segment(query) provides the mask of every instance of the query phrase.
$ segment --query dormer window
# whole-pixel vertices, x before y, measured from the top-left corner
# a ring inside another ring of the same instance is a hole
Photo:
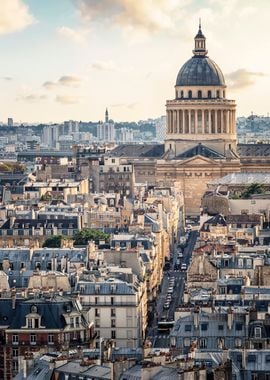
[[[261,327],[255,327],[254,330],[254,336],[255,338],[259,338],[260,339],[262,335],[262,331]]]

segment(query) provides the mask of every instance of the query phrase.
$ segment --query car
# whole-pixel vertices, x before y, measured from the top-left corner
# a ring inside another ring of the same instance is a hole
[[[167,291],[168,294],[172,293],[170,294],[172,294],[174,290],[174,287],[169,287]]]
[[[169,286],[174,286],[175,285],[175,281],[170,281],[169,284]]]
[[[170,303],[166,302],[165,302],[163,306],[163,309],[169,309],[170,307]]]
[[[182,252],[178,252],[177,257],[179,258],[183,258],[183,253]]]
[[[182,262],[181,269],[182,270],[187,270],[187,264],[183,263]]]

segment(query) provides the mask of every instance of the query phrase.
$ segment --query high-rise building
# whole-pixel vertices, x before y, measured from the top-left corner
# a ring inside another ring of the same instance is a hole
[[[9,127],[13,127],[13,118],[8,118],[8,119],[7,123]]]
[[[41,140],[41,142],[45,145],[49,147],[55,147],[58,140],[59,134],[59,126],[55,125],[54,126],[50,125],[51,126],[45,126],[43,129]]]
[[[99,141],[110,142],[114,142],[115,140],[115,126],[113,120],[109,119],[109,114],[107,109],[106,108],[105,117],[105,122],[99,122],[97,129],[97,137]]]

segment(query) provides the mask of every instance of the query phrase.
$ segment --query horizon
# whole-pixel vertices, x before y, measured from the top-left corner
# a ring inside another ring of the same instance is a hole
[[[60,123],[66,120],[103,120],[106,106],[113,121],[128,122],[158,118],[165,115],[165,100],[174,98],[174,86],[178,72],[184,63],[191,57],[200,17],[210,58],[217,62],[225,77],[229,99],[235,99],[237,103],[237,117],[246,117],[251,114],[268,116],[269,112],[268,100],[270,92],[268,61],[269,52],[265,49],[263,36],[268,35],[267,16],[270,10],[269,2],[262,0],[259,6],[250,0],[243,3],[239,0],[224,2],[220,0],[205,0],[199,3],[195,0],[186,0],[180,6],[176,0],[156,0],[153,7],[152,0],[138,0],[134,3],[127,0],[77,0],[45,1],[27,0],[2,0],[0,4],[0,45],[2,50],[1,69],[1,80],[2,84],[0,120],[4,122],[11,116],[15,123]]]

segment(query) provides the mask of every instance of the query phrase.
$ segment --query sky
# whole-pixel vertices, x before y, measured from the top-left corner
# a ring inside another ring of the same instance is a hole
[[[270,110],[270,74],[269,63],[270,59],[269,28],[270,0],[43,0],[0,0],[0,120],[5,122],[9,116],[16,122],[61,122],[68,119],[88,121],[104,120],[104,113],[107,106],[111,118],[116,121],[135,121],[158,117],[165,114],[166,99],[174,99],[174,87],[177,75],[181,67],[191,56],[200,17],[207,45],[209,57],[217,63],[223,72],[226,80],[228,98],[237,100],[237,116],[247,116],[251,114],[266,115]]]

